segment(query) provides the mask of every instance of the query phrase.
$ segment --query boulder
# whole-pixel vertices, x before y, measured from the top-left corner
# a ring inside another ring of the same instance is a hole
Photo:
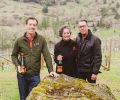
[[[89,83],[85,81],[80,79],[67,76],[68,75],[61,74],[58,78],[54,78],[49,76],[45,77],[38,86],[33,89],[29,95],[26,100],[116,100],[114,96],[111,92],[109,87],[107,85],[101,84],[97,84]]]

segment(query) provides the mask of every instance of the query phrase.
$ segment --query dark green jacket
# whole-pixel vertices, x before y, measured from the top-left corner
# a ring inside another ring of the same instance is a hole
[[[27,38],[26,39],[25,35],[22,37],[18,39],[17,40],[15,43],[14,48],[12,52],[12,60],[15,65],[16,66],[20,65],[20,63],[18,57],[20,53],[23,53],[24,55],[24,59],[25,65],[27,69],[27,70],[26,74],[29,75],[39,74],[40,73],[41,63],[41,53],[43,54],[47,67],[49,72],[53,71],[52,60],[50,54],[48,50],[46,41],[42,36],[37,34],[34,40],[33,41],[33,45],[32,50],[29,46],[29,44]]]

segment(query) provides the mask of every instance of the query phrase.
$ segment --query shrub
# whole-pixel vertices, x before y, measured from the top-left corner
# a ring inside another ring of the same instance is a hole
[[[118,13],[117,12],[114,18],[118,20],[120,19],[120,14]]]
[[[62,1],[61,0],[60,5],[66,5],[68,3],[66,1]]]
[[[118,1],[116,4],[116,8],[120,8],[120,5]]]
[[[44,13],[48,13],[48,6],[43,6],[42,12]]]

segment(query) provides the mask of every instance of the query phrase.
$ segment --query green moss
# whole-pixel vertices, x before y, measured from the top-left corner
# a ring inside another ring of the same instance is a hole
[[[91,84],[83,80],[78,79],[76,78],[72,78],[67,76],[61,75],[60,77],[56,78],[50,77],[46,77],[38,86],[34,88],[31,94],[32,94],[30,98],[30,95],[27,100],[55,100],[53,99],[58,100],[63,100],[61,99],[68,100],[76,100],[82,98],[81,100],[109,100],[110,97],[111,100],[115,100],[115,98],[110,95],[112,95],[109,88],[106,88],[106,85],[105,87],[94,84]],[[106,95],[101,94],[105,92],[107,96],[103,98],[104,97],[101,97]],[[99,89],[99,93],[98,91]]]

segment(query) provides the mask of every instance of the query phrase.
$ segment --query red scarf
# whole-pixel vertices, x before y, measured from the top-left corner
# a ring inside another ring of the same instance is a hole
[[[28,33],[26,33],[26,37],[27,37],[29,43],[29,47],[32,48],[33,45],[33,41],[36,35],[36,33],[34,33],[31,35]]]

